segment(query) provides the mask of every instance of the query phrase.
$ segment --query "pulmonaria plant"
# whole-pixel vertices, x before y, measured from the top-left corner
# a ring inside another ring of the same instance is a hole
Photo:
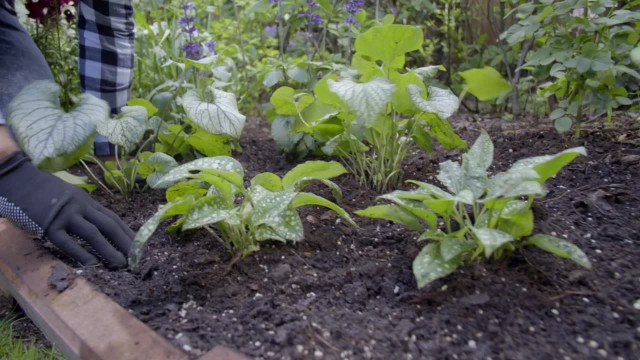
[[[476,260],[482,256],[487,257],[502,258],[521,246],[535,246],[563,258],[567,258],[586,268],[592,268],[588,258],[579,248],[566,240],[543,234],[532,235],[534,226],[534,216],[531,207],[535,198],[544,197],[547,193],[544,183],[579,155],[587,155],[583,147],[571,148],[554,155],[540,156],[519,160],[507,171],[490,176],[488,170],[493,161],[493,144],[484,130],[472,147],[462,158],[462,163],[447,161],[440,164],[440,171],[437,177],[447,190],[425,182],[410,181],[419,188],[409,191],[395,191],[379,197],[391,203],[379,205],[355,212],[362,216],[390,220],[422,233],[418,241],[430,240],[413,261],[413,270],[418,286],[422,287],[449,274],[464,263]],[[444,229],[439,228],[439,223],[443,223]]]
[[[240,256],[246,256],[259,249],[259,244],[266,240],[273,240],[297,242],[303,240],[304,233],[302,222],[297,212],[298,207],[309,205],[323,206],[335,212],[353,226],[357,227],[347,212],[334,203],[320,196],[302,190],[312,183],[320,182],[329,187],[336,198],[341,199],[341,189],[329,179],[347,172],[338,162],[313,161],[300,164],[281,178],[273,173],[261,173],[252,178],[247,189],[244,184],[244,171],[242,165],[231,157],[221,156],[199,159],[172,169],[163,176],[150,183],[153,188],[167,188],[166,195],[168,203],[143,225],[136,235],[130,255],[130,265],[135,268],[140,260],[144,246],[158,226],[164,220],[179,215],[179,219],[170,227],[174,229],[189,230],[203,228],[209,231],[212,237],[220,241],[230,253]]]

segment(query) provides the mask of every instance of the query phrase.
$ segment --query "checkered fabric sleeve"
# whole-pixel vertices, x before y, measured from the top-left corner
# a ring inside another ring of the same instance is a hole
[[[94,95],[108,102],[114,114],[128,101],[132,79],[134,60],[134,25],[132,0],[82,0],[79,5],[79,20],[78,24],[80,49],[79,68],[82,88],[84,92]]]

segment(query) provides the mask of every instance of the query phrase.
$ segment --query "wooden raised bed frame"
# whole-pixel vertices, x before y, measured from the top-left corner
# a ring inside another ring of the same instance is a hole
[[[4,219],[0,219],[0,287],[15,298],[25,312],[50,341],[69,359],[90,360],[122,360],[146,358],[157,360],[185,360],[189,357],[183,352],[175,347],[98,290],[84,278],[76,277],[66,290],[59,292],[49,286],[49,279],[54,268],[61,269],[72,275],[73,270],[39,248],[35,241]],[[243,355],[222,346],[217,346],[199,360],[237,360],[246,359]]]

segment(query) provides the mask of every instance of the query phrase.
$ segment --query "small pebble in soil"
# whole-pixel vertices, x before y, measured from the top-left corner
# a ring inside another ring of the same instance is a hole
[[[579,335],[576,339],[577,342],[581,344],[583,344],[585,342],[584,338],[583,338],[580,336]]]
[[[323,357],[324,356],[323,352],[319,350],[315,350],[314,353],[314,357],[318,359]]]
[[[551,312],[553,315],[558,316],[559,316],[559,311],[556,309],[552,309]]]
[[[588,345],[590,346],[588,347],[594,348],[594,349],[598,347],[598,343],[596,341],[592,340],[590,340]]]
[[[598,352],[598,354],[605,358],[607,357],[607,353],[606,350],[602,349],[599,349]]]
[[[301,345],[296,345],[296,351],[299,353],[303,353],[304,351],[304,347]]]
[[[635,301],[634,306],[633,304],[634,309],[639,310],[640,310],[640,299],[639,299]]]
[[[468,342],[468,346],[473,349],[476,349],[477,347],[477,345],[475,341],[473,340],[469,340]]]

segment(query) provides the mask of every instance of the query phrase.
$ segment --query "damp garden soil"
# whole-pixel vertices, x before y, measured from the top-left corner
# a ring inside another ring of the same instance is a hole
[[[520,249],[509,260],[466,265],[461,270],[418,290],[411,269],[411,263],[423,245],[416,242],[419,234],[385,221],[357,218],[361,229],[354,230],[323,209],[309,207],[301,209],[306,239],[298,244],[265,243],[262,250],[229,266],[232,257],[203,231],[180,237],[165,232],[166,222],[151,239],[139,272],[122,271],[112,272],[95,267],[79,271],[108,296],[194,358],[217,345],[225,345],[256,359],[637,359],[640,353],[640,188],[640,139],[637,121],[622,121],[613,129],[596,126],[585,130],[579,140],[572,140],[532,119],[516,124],[488,118],[478,122],[461,117],[454,121],[458,132],[471,143],[477,137],[481,125],[490,132],[496,148],[493,171],[503,170],[520,158],[555,153],[571,146],[585,146],[590,156],[577,159],[548,182],[548,197],[535,201],[536,231],[567,238],[585,251],[593,263],[593,271],[582,270],[570,262],[532,248]],[[244,164],[248,178],[266,170],[282,174],[296,164],[287,163],[277,152],[266,123],[252,118],[242,139],[243,151],[237,158]],[[100,201],[117,213],[136,231],[163,202],[163,192],[146,191],[134,194],[129,202],[101,197]],[[438,162],[458,158],[460,154],[440,151],[431,158],[418,151],[405,162],[405,178],[434,182]],[[341,205],[350,212],[373,204],[376,193],[360,187],[349,175],[336,179],[345,194]],[[316,191],[328,196],[325,190],[317,186]]]

